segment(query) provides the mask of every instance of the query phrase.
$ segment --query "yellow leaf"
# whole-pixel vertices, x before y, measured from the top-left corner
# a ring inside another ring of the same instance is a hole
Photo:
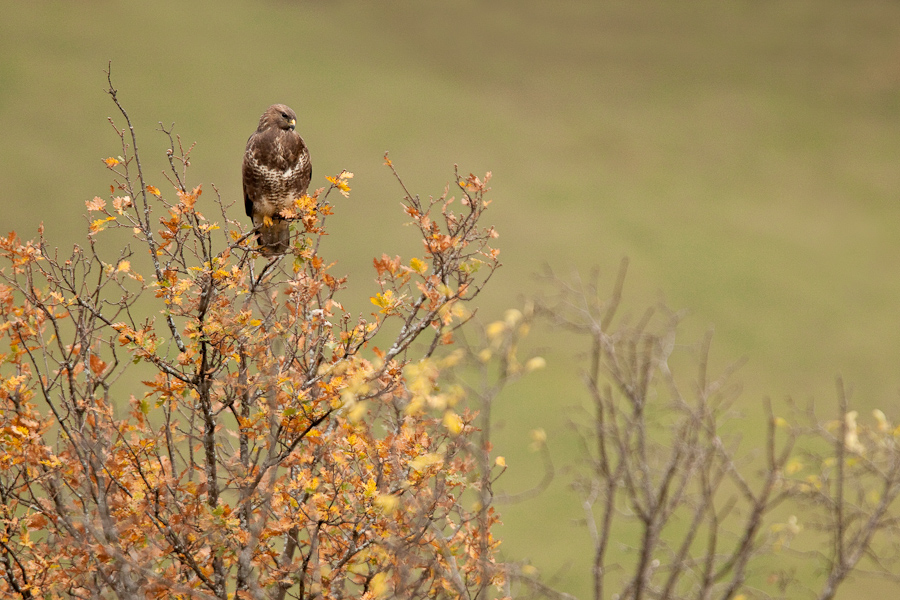
[[[315,211],[317,207],[317,200],[304,193],[302,196],[294,200],[294,206],[299,210],[303,212],[310,213]]]
[[[546,367],[546,360],[542,357],[534,357],[525,362],[525,369],[528,371],[532,371]]]
[[[530,435],[532,440],[531,449],[535,451],[538,450],[546,444],[547,436],[545,430],[541,428],[536,429],[532,430]]]
[[[399,498],[391,494],[379,494],[374,498],[373,502],[384,514],[390,514],[396,511],[399,506]]]
[[[465,357],[465,351],[461,348],[452,352],[444,358],[440,363],[443,368],[449,368],[455,366],[461,362]]]
[[[380,572],[375,575],[370,582],[369,589],[376,598],[380,598],[386,595],[389,591],[388,578],[388,574],[384,572]]]
[[[410,268],[414,271],[420,274],[424,274],[428,267],[428,265],[423,261],[415,257],[410,260]]]
[[[107,166],[111,168],[119,164],[121,162],[115,158],[111,157],[104,159],[103,161]]]
[[[128,272],[130,269],[130,262],[126,260],[122,260],[119,264],[117,268],[117,272]]]
[[[496,465],[503,468],[507,467],[505,459],[503,456],[497,456],[495,460],[495,465]]]
[[[424,400],[420,397],[414,397],[409,403],[404,410],[405,414],[413,416],[419,414],[422,409],[424,405]]]
[[[463,303],[454,303],[452,307],[452,314],[456,317],[461,319],[470,316],[470,313]]]
[[[103,219],[97,219],[91,223],[90,228],[91,233],[95,233],[101,231],[105,228],[106,223],[115,219],[115,217],[111,216]]]
[[[422,455],[414,459],[409,462],[410,467],[416,471],[421,472],[431,466],[439,464],[443,462],[441,455],[434,453],[431,453]]]
[[[396,301],[392,290],[388,290],[370,298],[370,301],[376,306],[380,308],[382,313],[387,313]]]
[[[354,402],[353,406],[349,410],[347,414],[348,420],[352,423],[356,423],[360,421],[366,413],[366,402]]]
[[[508,309],[504,315],[504,319],[507,324],[511,327],[513,327],[521,321],[523,316],[520,310],[514,309]]]
[[[488,325],[486,329],[486,334],[489,340],[495,340],[505,332],[507,326],[505,322],[501,321],[497,321]]]
[[[347,183],[347,180],[353,178],[353,172],[343,171],[336,177],[325,176],[326,178],[343,196],[348,197],[351,189]]]
[[[463,429],[464,425],[461,417],[452,411],[447,411],[444,415],[443,420],[443,424],[449,431],[455,435],[458,435]]]
[[[796,459],[793,459],[785,465],[785,474],[792,475],[802,470],[804,466],[802,462]]]
[[[879,409],[876,409],[871,412],[878,423],[877,427],[879,431],[884,432],[888,431],[890,429],[890,425],[886,418],[885,414]]]

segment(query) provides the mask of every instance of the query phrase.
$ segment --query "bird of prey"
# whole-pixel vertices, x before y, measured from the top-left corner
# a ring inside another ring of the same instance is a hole
[[[302,137],[295,131],[296,113],[285,104],[274,104],[267,109],[260,118],[257,130],[248,139],[242,166],[243,188],[246,212],[256,229],[259,249],[263,255],[272,256],[285,253],[288,249],[290,240],[289,223],[279,214],[284,210],[291,207],[295,199],[305,194],[311,179],[312,168],[309,152]]]

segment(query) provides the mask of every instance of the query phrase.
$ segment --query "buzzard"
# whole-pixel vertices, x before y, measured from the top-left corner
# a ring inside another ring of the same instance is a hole
[[[294,200],[305,194],[311,179],[311,162],[308,150],[301,136],[295,131],[296,113],[285,104],[274,104],[267,109],[260,118],[257,130],[248,140],[242,164],[243,187],[246,212],[257,230],[257,238],[260,252],[267,257],[287,252],[290,240],[289,223],[278,213],[292,206]]]

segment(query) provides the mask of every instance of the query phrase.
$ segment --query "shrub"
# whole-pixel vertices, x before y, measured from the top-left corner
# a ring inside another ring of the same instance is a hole
[[[407,261],[385,255],[374,261],[380,289],[371,299],[377,310],[368,318],[353,318],[338,299],[345,280],[334,275],[318,248],[337,191],[346,196],[352,174],[344,172],[294,205],[292,247],[286,257],[260,258],[248,225],[228,218],[230,202],[186,185],[190,152],[169,129],[167,184],[151,185],[137,147],[137,134],[110,81],[108,90],[125,126],[117,129],[122,155],[104,160],[114,179],[109,198],[87,201],[91,221],[85,243],[63,257],[42,238],[24,242],[13,233],[0,240],[0,332],[5,346],[0,394],[0,507],[2,522],[0,593],[5,597],[213,597],[218,598],[381,597],[401,589],[404,597],[477,597],[502,580],[490,531],[497,519],[489,501],[468,510],[460,500],[464,492],[485,487],[492,473],[479,470],[472,412],[462,409],[457,396],[437,390],[436,373],[449,358],[437,356],[469,314],[466,308],[498,266],[494,229],[482,225],[488,178],[455,176],[455,194],[427,200],[406,192],[404,211],[423,239],[423,254]],[[134,240],[121,250],[107,236],[120,229]]]

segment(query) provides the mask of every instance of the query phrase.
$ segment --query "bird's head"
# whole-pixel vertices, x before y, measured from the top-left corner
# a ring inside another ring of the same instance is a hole
[[[282,130],[294,130],[296,123],[296,114],[291,108],[283,104],[274,104],[267,109],[260,119],[259,130],[261,131],[270,127],[275,127]]]

